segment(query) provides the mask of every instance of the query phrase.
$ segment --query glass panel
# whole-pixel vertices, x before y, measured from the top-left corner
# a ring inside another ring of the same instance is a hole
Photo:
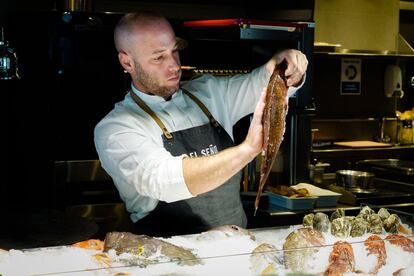
[[[306,227],[298,225],[247,230],[232,226],[226,226],[199,234],[161,238],[134,235],[130,233],[111,232],[116,235],[106,239],[105,250],[102,250],[103,242],[98,240],[81,243],[83,247],[95,248],[89,249],[70,246],[42,248],[23,250],[0,251],[0,274],[7,275],[47,274],[94,275],[290,275],[295,272],[301,275],[394,275],[414,275],[414,238],[412,233],[413,215],[392,210],[368,209],[364,207],[357,217],[369,221],[369,231],[378,233],[365,233],[357,235],[344,225],[336,226],[331,221],[327,229],[316,224]],[[388,217],[395,218],[397,214],[399,218],[398,223],[389,225],[385,222]],[[335,219],[356,220],[337,211]],[[381,228],[375,228],[374,219],[383,220]],[[335,231],[342,226],[345,232]]]

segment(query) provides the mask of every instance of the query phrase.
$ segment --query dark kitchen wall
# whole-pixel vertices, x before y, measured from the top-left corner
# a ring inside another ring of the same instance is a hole
[[[4,108],[2,110],[3,125],[7,127],[5,133],[7,144],[6,167],[3,167],[0,194],[0,205],[27,208],[49,207],[52,194],[54,162],[62,160],[91,159],[97,158],[93,143],[93,128],[102,117],[113,108],[114,103],[122,99],[128,83],[118,63],[112,40],[113,27],[123,13],[139,9],[154,9],[162,12],[176,24],[186,19],[201,19],[249,17],[262,19],[311,21],[313,14],[313,1],[237,1],[233,0],[211,1],[93,1],[93,11],[85,12],[80,11],[64,14],[63,8],[68,1],[56,1],[50,0],[38,1],[6,0],[0,2],[0,24],[5,27],[5,37],[17,52],[21,76],[19,80],[0,82],[0,92]]]
[[[22,201],[30,206],[48,205],[52,190],[54,162],[62,160],[76,160],[97,159],[93,141],[93,130],[98,121],[106,115],[113,107],[114,103],[122,99],[125,91],[125,76],[118,63],[112,39],[113,27],[121,15],[72,13],[70,19],[63,18],[61,12],[49,11],[41,11],[34,13],[24,13],[13,17],[11,25],[14,35],[9,37],[18,55],[21,79],[13,81],[2,81],[7,87],[6,91],[1,91],[2,95],[7,95],[8,121],[8,145],[10,150],[8,156],[8,180],[6,186],[8,196],[5,201],[17,205]]]
[[[402,110],[411,109],[414,104],[413,88],[410,84],[410,79],[413,74],[413,67],[414,57],[376,56],[359,56],[315,54],[314,61],[314,94],[317,118],[369,118],[367,117],[380,118],[386,116],[391,117],[395,117],[395,110]],[[356,58],[361,60],[361,93],[358,95],[341,95],[340,91],[341,81],[341,58]],[[398,64],[402,71],[402,88],[404,92],[404,98],[386,97],[384,91],[384,78],[386,65]]]

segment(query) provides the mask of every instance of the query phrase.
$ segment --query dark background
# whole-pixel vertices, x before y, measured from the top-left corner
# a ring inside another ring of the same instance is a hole
[[[181,21],[194,19],[249,18],[279,20],[312,21],[314,1],[274,1],[270,0],[242,1],[230,0],[188,1],[93,1],[93,11],[70,12],[71,20],[64,16],[66,1],[20,1],[7,0],[0,2],[0,23],[5,29],[5,37],[18,54],[21,80],[0,81],[2,132],[4,140],[4,164],[1,171],[0,202],[3,210],[12,207],[27,209],[53,207],[54,162],[61,160],[77,160],[98,159],[93,144],[93,128],[100,119],[112,109],[114,103],[122,99],[129,83],[118,62],[112,39],[113,27],[123,13],[140,9],[155,9],[165,14],[172,22],[178,35],[186,35],[181,28]],[[340,56],[315,55],[314,72],[314,97],[316,105],[316,117],[325,118],[350,117],[379,117],[393,115],[395,103],[383,95],[383,74],[385,65],[399,63],[403,70],[403,88],[407,96],[397,103],[399,108],[408,110],[413,104],[413,88],[408,85],[410,76],[414,75],[413,59],[396,57],[363,58],[362,92],[360,96],[346,98],[339,95]],[[223,61],[225,55],[219,57],[211,44],[212,51],[182,52],[183,66],[188,62],[211,62],[215,64],[232,66],[232,60]],[[236,49],[234,53],[240,53],[239,66],[251,68],[256,65],[250,62],[256,58],[246,57],[243,46]],[[404,29],[410,32],[413,21],[412,12],[404,12],[401,17]],[[409,35],[408,39],[413,46],[413,38]],[[197,56],[197,61],[191,61]]]
[[[162,12],[170,19],[178,35],[183,35],[181,28],[183,20],[225,18],[251,18],[311,21],[313,16],[313,1],[285,1],[277,3],[273,1],[121,1],[93,1],[93,10],[83,11],[76,11],[65,14],[67,1],[46,1],[28,2],[7,0],[0,3],[0,25],[4,27],[5,38],[16,52],[18,57],[21,80],[0,81],[0,91],[2,106],[2,123],[5,153],[1,176],[0,200],[2,209],[16,208],[24,210],[53,207],[56,201],[54,189],[54,171],[55,161],[98,159],[93,143],[93,130],[97,122],[113,108],[114,103],[122,99],[129,82],[118,63],[117,57],[112,38],[114,26],[123,13],[140,9],[154,9]],[[216,55],[217,51],[200,51],[198,63],[211,60],[217,65],[232,67],[233,60],[224,54],[220,57]],[[253,69],[252,60],[258,61],[257,57],[245,56],[244,48],[228,45],[241,55],[238,67]],[[182,53],[183,65],[197,55],[193,53],[196,43],[186,53]]]

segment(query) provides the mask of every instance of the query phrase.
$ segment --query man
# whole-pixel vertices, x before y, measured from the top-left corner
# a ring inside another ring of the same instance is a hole
[[[247,221],[241,203],[239,191],[240,187],[241,169],[262,151],[263,136],[261,120],[265,96],[264,89],[276,64],[286,60],[288,66],[286,73],[288,86],[300,86],[307,67],[307,59],[300,51],[286,50],[276,55],[265,65],[248,74],[221,78],[208,75],[180,84],[181,71],[177,40],[170,24],[163,16],[152,12],[126,14],[115,27],[114,38],[120,64],[132,77],[131,90],[95,128],[95,145],[103,167],[113,179],[139,232],[154,236],[196,233],[225,224],[235,224],[245,228]],[[255,112],[246,139],[241,144],[234,146],[231,127],[241,118]]]

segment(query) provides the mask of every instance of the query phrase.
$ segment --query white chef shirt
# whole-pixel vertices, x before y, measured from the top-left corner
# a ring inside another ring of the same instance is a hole
[[[102,166],[112,178],[127,209],[131,214],[133,223],[144,217],[156,207],[159,200],[169,202],[187,199],[193,197],[189,191],[184,181],[182,165],[182,156],[173,157],[163,146],[162,131],[153,119],[136,104],[128,92],[123,101],[117,103],[112,111],[97,124],[94,134],[95,144]],[[257,102],[263,89],[269,81],[270,73],[262,66],[247,74],[228,77],[216,77],[208,75],[186,82],[182,82],[182,87],[192,93],[206,106],[213,116],[223,127],[233,140],[233,125],[240,119],[249,114],[254,112]],[[195,102],[183,93],[180,88],[169,101],[165,101],[162,97],[146,94],[139,91],[132,85],[132,91],[142,99],[158,116],[170,132],[178,131],[206,124],[208,119]],[[293,94],[297,89],[290,88],[289,95]]]

